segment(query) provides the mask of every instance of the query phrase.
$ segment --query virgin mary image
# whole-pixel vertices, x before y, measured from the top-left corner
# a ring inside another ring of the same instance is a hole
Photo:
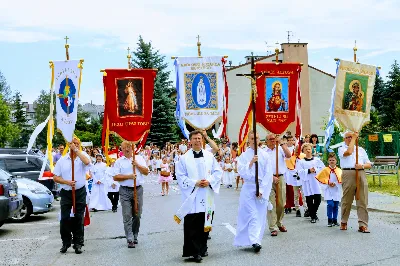
[[[197,102],[199,105],[203,105],[206,104],[206,88],[203,79],[203,77],[200,77],[200,80],[197,86]]]

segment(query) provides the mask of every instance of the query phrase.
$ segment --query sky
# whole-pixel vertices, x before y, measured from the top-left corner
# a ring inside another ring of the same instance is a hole
[[[66,2],[43,0],[22,0],[18,1],[0,1],[0,69],[13,91],[21,91],[24,101],[32,103],[38,96],[41,89],[50,90],[50,82],[51,74],[48,61],[65,60],[65,36],[69,37],[70,59],[85,59],[82,79],[80,103],[104,104],[101,68],[127,68],[127,47],[135,49],[140,34],[165,56],[173,72],[173,61],[170,56],[197,56],[197,35],[200,35],[202,55],[228,55],[233,66],[245,62],[244,57],[252,52],[256,55],[264,55],[273,51],[277,43],[287,43],[287,31],[291,31],[291,42],[308,43],[309,64],[331,74],[335,74],[335,66],[334,57],[352,61],[354,42],[357,40],[359,62],[383,67],[380,74],[386,76],[394,60],[400,60],[400,0],[337,0],[333,1],[317,0],[296,0],[276,1],[254,0],[241,1],[233,0],[204,0],[200,2],[187,0],[117,0],[113,1],[71,0]]]

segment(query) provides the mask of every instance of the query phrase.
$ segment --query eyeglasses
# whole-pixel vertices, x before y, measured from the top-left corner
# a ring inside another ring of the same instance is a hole
[[[275,138],[269,138],[271,139],[267,139],[271,141],[275,140]]]
[[[352,136],[347,136],[349,137],[345,137],[345,139],[352,139]]]

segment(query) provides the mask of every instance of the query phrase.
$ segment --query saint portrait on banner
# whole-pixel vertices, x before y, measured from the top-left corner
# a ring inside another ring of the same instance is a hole
[[[122,79],[117,81],[118,89],[117,95],[118,103],[118,114],[120,117],[136,115],[143,116],[143,109],[142,111],[143,103],[143,83],[142,79]]]
[[[281,111],[286,112],[288,111],[288,104],[287,100],[288,90],[288,79],[286,78],[277,77],[274,77],[270,78],[266,78],[266,86],[267,86],[266,90],[267,102],[266,107],[268,112],[277,112]]]
[[[366,94],[365,96],[366,91],[365,91],[368,85],[368,76],[365,76],[352,73],[346,73],[344,88],[344,92],[343,103],[342,108],[345,110],[361,112],[365,112],[366,100]]]

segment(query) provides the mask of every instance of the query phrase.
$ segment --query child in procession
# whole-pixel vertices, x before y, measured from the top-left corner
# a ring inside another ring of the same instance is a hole
[[[225,186],[226,184],[226,188],[230,188],[234,185],[232,185],[234,177],[233,165],[232,164],[229,157],[226,157],[225,159],[225,163],[223,169],[224,173],[223,174],[223,182]]]

